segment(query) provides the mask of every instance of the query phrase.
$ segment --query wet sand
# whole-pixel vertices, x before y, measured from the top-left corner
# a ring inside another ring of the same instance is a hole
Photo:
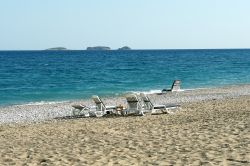
[[[0,125],[0,165],[250,165],[250,95],[233,96],[228,95],[222,98],[210,98],[206,100],[202,100],[189,102],[182,102],[182,106],[180,110],[174,114],[148,115],[141,117],[96,118],[62,119],[28,124],[24,123],[14,124],[4,124]]]

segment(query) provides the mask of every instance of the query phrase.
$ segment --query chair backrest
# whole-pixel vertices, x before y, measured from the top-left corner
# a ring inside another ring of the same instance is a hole
[[[142,107],[138,98],[135,94],[129,94],[131,95],[127,95],[126,98],[128,105],[128,110],[137,111],[142,109]]]
[[[105,111],[106,109],[106,107],[102,100],[98,97],[100,96],[93,95],[95,96],[92,96],[92,98],[96,105],[96,110],[99,111]]]
[[[152,110],[154,107],[153,103],[150,101],[149,97],[144,94],[145,93],[140,93],[140,95],[144,103],[146,111],[147,110]]]
[[[171,90],[172,92],[177,91],[181,90],[180,89],[180,87],[181,81],[179,80],[174,80],[174,81],[172,85]]]

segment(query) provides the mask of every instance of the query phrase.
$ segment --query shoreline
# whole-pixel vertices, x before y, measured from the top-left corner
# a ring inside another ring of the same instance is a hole
[[[19,106],[34,105],[41,105],[52,104],[69,103],[82,101],[89,100],[91,99],[87,97],[86,98],[78,99],[69,99],[63,100],[65,99],[59,100],[46,100],[36,101],[32,102],[32,101],[20,103],[4,104],[0,105],[0,110],[7,107]],[[250,86],[250,83],[240,83],[238,84],[232,84],[216,86],[201,87],[195,88],[188,88],[182,89],[178,92],[194,91],[201,90],[217,89],[230,88],[241,86]],[[129,91],[121,93],[116,95],[112,95],[100,96],[101,98],[110,99],[118,98],[123,97],[127,94],[132,94],[130,93],[137,94],[143,93],[147,95],[152,95],[163,92],[159,89],[151,89],[153,90],[139,91]],[[95,94],[93,93],[93,95],[97,95]],[[170,89],[170,86],[169,87]]]
[[[72,112],[73,107],[71,106],[74,104],[83,104],[89,106],[94,106],[93,100],[89,99],[79,100],[59,102],[47,102],[36,104],[32,104],[16,105],[4,107],[0,107],[0,125],[3,124],[29,123],[41,122],[49,120],[52,120],[56,118],[60,118],[73,115]],[[242,96],[250,96],[250,84],[246,84],[242,85],[235,85],[222,87],[218,88],[200,89],[191,90],[176,92],[169,92],[165,94],[160,95],[154,94],[148,94],[153,103],[160,104],[166,104],[171,103],[180,104],[196,102],[212,100],[216,100],[230,98],[236,98]],[[103,102],[108,105],[117,105],[121,104],[126,106],[126,100],[124,96],[120,96],[116,97],[112,97],[102,98]]]

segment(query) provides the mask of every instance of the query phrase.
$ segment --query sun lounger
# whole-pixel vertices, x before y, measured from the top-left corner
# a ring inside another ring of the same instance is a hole
[[[145,110],[149,110],[152,114],[160,112],[161,113],[167,113],[168,110],[177,108],[178,107],[180,106],[175,104],[161,105],[156,105],[152,103],[148,96],[147,97],[144,93],[140,93],[140,95],[144,103],[144,108]]]
[[[116,106],[106,106],[103,102],[99,97],[99,96],[94,95],[93,97],[92,95],[92,98],[96,105],[96,109],[95,112],[96,116],[97,116],[99,117],[104,115],[107,114],[113,113],[113,112],[116,108]]]
[[[180,91],[181,88],[180,87],[181,81],[179,80],[174,80],[173,85],[172,83],[171,89],[164,89],[163,88],[162,93],[166,93],[167,91],[176,92]]]
[[[73,109],[74,108],[72,112],[74,116],[80,116],[89,117],[89,112],[90,108],[82,104],[78,104],[80,105],[72,105]]]
[[[139,99],[138,98],[135,94],[130,94],[126,96],[126,98],[128,106],[127,111],[126,113],[128,114],[143,115],[144,115],[142,108],[142,106]]]
[[[180,90],[180,86],[181,82],[180,80],[174,80],[173,85],[172,83],[171,91],[174,92],[179,91]]]

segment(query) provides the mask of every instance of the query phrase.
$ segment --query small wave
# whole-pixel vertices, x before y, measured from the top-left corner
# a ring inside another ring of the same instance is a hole
[[[182,89],[179,91],[190,91],[197,90],[210,89],[208,88],[194,88],[192,89]]]
[[[152,94],[161,93],[161,90],[151,90],[147,91],[130,91],[127,93],[131,93],[139,95],[141,93],[148,94]]]
[[[50,104],[48,105],[53,104],[58,104],[68,102],[66,101],[52,101],[54,102],[50,101],[51,102],[47,101],[41,101],[39,102],[32,102],[25,104],[21,104],[24,105],[41,105]]]
[[[130,91],[126,93],[131,93],[139,95],[140,93],[149,94],[158,94],[162,93],[162,90],[151,90],[147,91]],[[197,88],[193,89],[181,89],[176,92],[192,91],[197,90],[208,89],[206,88]]]

